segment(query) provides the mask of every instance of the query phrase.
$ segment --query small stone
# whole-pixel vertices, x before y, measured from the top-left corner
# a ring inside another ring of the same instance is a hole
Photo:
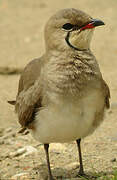
[[[24,147],[26,151],[22,156],[23,157],[24,157],[30,154],[37,153],[39,151],[37,149],[32,146],[26,146]]]
[[[2,138],[5,139],[9,139],[9,137],[15,137],[17,135],[13,132],[11,133],[9,133],[3,136]]]
[[[21,148],[14,152],[12,152],[10,153],[10,157],[18,157],[19,156],[24,157],[30,154],[32,154],[38,152],[37,149],[31,146],[26,146],[22,148]]]
[[[16,157],[21,155],[26,152],[26,149],[25,148],[21,148],[19,149],[15,152],[11,152],[10,155],[10,157]]]
[[[5,133],[8,133],[12,131],[12,130],[11,126],[9,129],[8,127],[5,131]]]
[[[29,175],[28,173],[21,173],[17,174],[11,177],[10,180],[19,180],[17,179],[22,180],[30,180]]]
[[[10,137],[7,135],[2,136],[3,139],[8,139]]]
[[[111,161],[112,162],[116,162],[116,158],[112,158]]]
[[[5,153],[1,155],[2,160],[3,159],[10,158],[9,153],[10,152],[3,152]]]
[[[79,168],[79,166],[78,162],[75,162],[68,164],[64,167],[69,170],[71,169],[75,169],[74,170],[78,168]]]

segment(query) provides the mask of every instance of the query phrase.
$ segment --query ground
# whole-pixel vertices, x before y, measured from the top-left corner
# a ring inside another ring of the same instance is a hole
[[[103,76],[110,88],[111,94],[111,109],[108,111],[104,121],[100,127],[90,136],[86,138],[82,141],[82,148],[84,167],[87,174],[100,176],[96,179],[115,179],[113,174],[117,169],[117,84],[116,80],[117,74],[117,60],[116,58],[117,48],[116,44],[117,40],[117,23],[116,19],[117,15],[117,1],[108,0],[104,1],[98,0],[78,0],[80,1],[72,0],[60,0],[55,2],[54,0],[34,0],[11,0],[13,1],[5,0],[1,0],[0,5],[0,60],[0,93],[0,110],[1,108],[0,117],[0,180],[8,180],[19,179],[15,175],[20,174],[20,179],[24,180],[33,179],[40,180],[47,179],[47,171],[44,151],[42,143],[41,145],[33,139],[30,134],[26,135],[22,135],[17,133],[20,127],[17,122],[17,118],[14,112],[14,108],[7,103],[7,100],[11,100],[15,99],[17,91],[20,70],[33,58],[41,56],[44,51],[44,38],[43,36],[44,26],[49,17],[54,13],[60,9],[73,7],[84,11],[91,15],[94,18],[102,19],[105,22],[105,26],[97,28],[95,31],[91,46],[92,50],[98,61]],[[67,144],[50,144],[50,152],[52,171],[56,179],[72,179],[77,180],[77,174],[79,165],[77,155],[77,150],[75,142]],[[27,147],[33,148],[32,151],[27,150]],[[19,173],[27,173],[23,175]]]

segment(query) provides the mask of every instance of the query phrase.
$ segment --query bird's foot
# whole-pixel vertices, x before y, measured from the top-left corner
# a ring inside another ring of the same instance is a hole
[[[89,175],[85,174],[84,171],[79,171],[77,177],[83,178],[81,177],[83,177],[88,180],[90,180],[90,179]]]
[[[84,173],[84,171],[79,171],[77,177],[83,178],[82,177],[86,179],[87,180],[92,180],[90,179],[94,180],[92,179],[97,179],[97,176],[89,175]]]
[[[56,180],[52,177],[50,178],[49,176],[48,180]]]
[[[48,180],[56,180],[52,177],[54,176],[50,176],[49,175]]]

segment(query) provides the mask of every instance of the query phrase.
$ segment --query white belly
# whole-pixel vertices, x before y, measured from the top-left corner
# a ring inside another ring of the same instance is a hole
[[[101,93],[96,91],[92,92],[83,98],[73,103],[72,101],[68,100],[58,101],[58,104],[52,104],[47,107],[40,110],[37,114],[34,122],[35,126],[35,130],[31,130],[31,132],[34,138],[40,142],[44,143],[59,142],[67,142],[75,140],[86,136],[94,131],[93,122],[94,121],[96,112],[100,112],[102,109],[104,105],[104,98],[103,98]]]

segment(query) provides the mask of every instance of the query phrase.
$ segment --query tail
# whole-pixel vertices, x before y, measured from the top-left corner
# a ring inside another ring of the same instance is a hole
[[[12,100],[14,101],[7,101],[9,104],[14,105],[16,104],[16,101]]]

